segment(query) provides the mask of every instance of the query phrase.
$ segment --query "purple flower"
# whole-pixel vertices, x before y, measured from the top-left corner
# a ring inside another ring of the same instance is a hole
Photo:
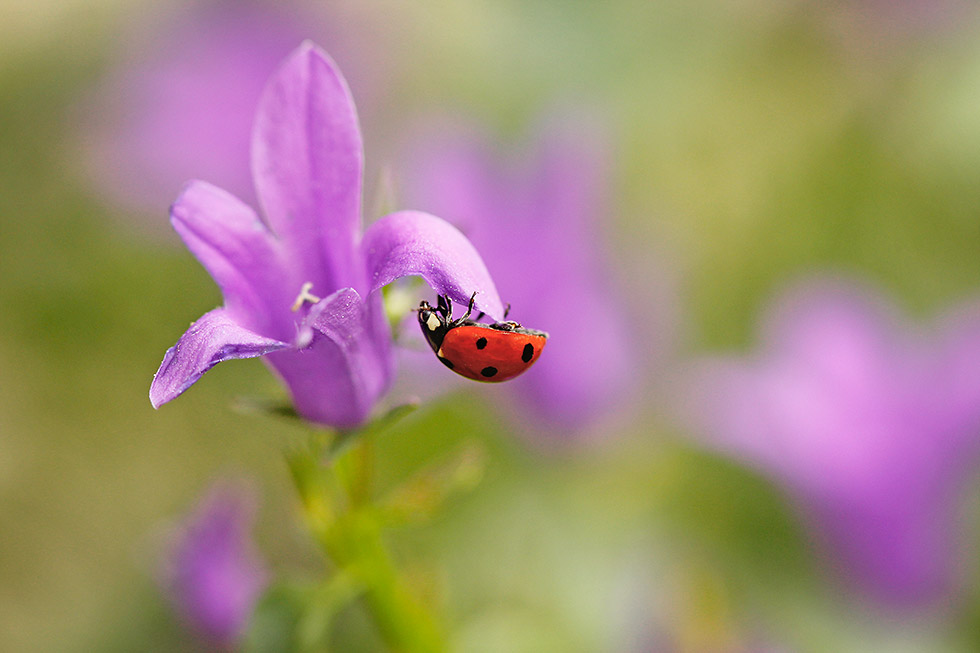
[[[786,489],[805,513],[815,537],[843,577],[881,599],[896,603],[921,603],[947,594],[955,585],[958,559],[955,552],[957,499],[975,467],[980,434],[980,311],[974,306],[958,309],[926,335],[903,327],[898,315],[871,291],[841,283],[813,282],[797,287],[776,303],[762,330],[763,350],[753,357],[706,360],[695,375],[694,396],[689,408],[708,445],[753,465]]]
[[[407,211],[389,214],[361,234],[362,143],[355,110],[343,77],[323,51],[308,43],[298,48],[273,77],[260,100],[253,133],[252,154],[255,188],[266,221],[229,193],[201,181],[191,182],[173,205],[170,218],[179,235],[221,287],[225,305],[202,316],[166,354],[149,390],[155,408],[181,394],[212,366],[226,359],[262,356],[287,384],[297,411],[308,420],[337,428],[360,425],[390,382],[393,367],[389,328],[382,309],[380,288],[401,276],[420,275],[437,291],[464,303],[475,291],[477,308],[500,319],[503,309],[493,283],[475,249],[453,226],[429,214]]]
[[[85,133],[92,171],[99,186],[116,201],[154,216],[173,199],[173,192],[190,178],[207,179],[251,203],[253,198],[248,156],[250,135],[255,106],[267,80],[294,45],[312,33],[324,38],[348,70],[357,63],[354,88],[362,102],[365,89],[378,87],[368,70],[378,70],[381,48],[349,48],[359,35],[358,17],[333,7],[324,14],[311,3],[301,2],[274,6],[249,0],[204,0],[182,8],[172,15],[153,12],[149,18],[129,27],[117,59],[127,63],[113,70],[86,112],[90,115]]]
[[[249,539],[254,520],[254,499],[244,486],[222,483],[212,488],[184,525],[169,559],[165,582],[180,615],[196,632],[217,646],[230,648],[241,638],[257,602],[267,583],[267,571]]]
[[[582,431],[622,407],[635,384],[639,366],[622,300],[603,251],[603,220],[610,212],[604,200],[605,164],[595,134],[579,125],[549,125],[528,157],[503,164],[495,155],[492,137],[470,129],[441,127],[438,135],[430,135],[412,158],[414,164],[405,191],[413,203],[456,223],[478,248],[492,271],[502,298],[512,305],[511,319],[551,334],[547,350],[532,372],[507,384],[510,397],[524,408],[522,418],[535,418],[538,425],[565,436]]]

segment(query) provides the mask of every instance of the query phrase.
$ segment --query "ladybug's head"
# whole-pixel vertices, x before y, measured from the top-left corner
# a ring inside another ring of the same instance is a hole
[[[422,332],[433,351],[438,352],[445,336],[451,327],[451,308],[441,295],[437,307],[433,307],[424,299],[420,304],[418,310],[418,319]]]

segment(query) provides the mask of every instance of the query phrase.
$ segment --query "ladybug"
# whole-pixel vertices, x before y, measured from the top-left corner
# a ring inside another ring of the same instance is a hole
[[[465,314],[457,320],[452,320],[452,302],[447,295],[439,295],[436,308],[423,299],[418,309],[418,319],[423,334],[439,360],[451,370],[469,379],[485,382],[503,382],[519,376],[537,360],[548,338],[547,333],[522,327],[519,323],[511,321],[497,322],[488,324],[469,319],[473,308],[476,292],[471,297]]]

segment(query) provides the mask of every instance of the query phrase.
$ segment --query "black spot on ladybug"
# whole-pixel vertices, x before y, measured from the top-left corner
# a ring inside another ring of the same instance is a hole
[[[476,347],[481,350],[485,348],[487,346],[488,342],[486,338],[484,337],[480,337],[476,342]]]
[[[490,366],[486,367],[481,370],[481,375],[488,378],[495,376],[498,372],[497,368]]]
[[[528,343],[524,346],[521,358],[526,363],[530,361],[533,356],[534,352],[534,346],[530,343]]]
[[[444,365],[450,369],[454,369],[454,365],[452,362],[445,358],[441,357],[437,357]]]

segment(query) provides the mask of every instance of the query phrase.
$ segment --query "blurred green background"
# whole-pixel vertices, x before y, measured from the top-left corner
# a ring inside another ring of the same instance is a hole
[[[460,651],[621,651],[645,624],[656,623],[666,650],[720,651],[761,641],[800,651],[966,651],[980,649],[980,597],[949,615],[898,619],[840,600],[834,580],[824,578],[786,501],[762,478],[691,447],[671,421],[665,384],[691,352],[748,348],[759,311],[774,291],[811,270],[854,272],[887,290],[913,315],[928,316],[976,292],[980,278],[980,34],[977,10],[952,3],[719,1],[605,2],[467,0],[453,3],[343,2],[336,15],[356,16],[358,48],[385,47],[395,62],[381,83],[384,100],[364,121],[369,180],[395,158],[389,145],[430,112],[460,111],[504,134],[521,134],[541,112],[558,103],[583,106],[605,119],[616,154],[608,221],[619,266],[639,305],[653,275],[667,274],[674,292],[672,356],[636,382],[646,397],[641,410],[598,443],[546,452],[513,435],[479,388],[426,404],[379,441],[379,487],[387,487],[464,440],[477,439],[489,449],[486,477],[475,490],[455,498],[435,520],[391,533],[393,547],[421,588],[438,598]],[[257,541],[275,571],[285,576],[321,573],[321,564],[295,516],[295,499],[280,451],[301,430],[286,421],[232,411],[235,396],[283,394],[258,360],[218,366],[181,399],[155,412],[146,398],[149,382],[164,353],[190,321],[221,302],[212,280],[174,238],[147,235],[146,222],[166,220],[167,206],[148,216],[111,204],[93,189],[80,153],[87,139],[81,114],[107,72],[124,62],[119,38],[147,7],[142,2],[0,2],[0,559],[0,649],[7,651],[197,650],[160,592],[156,577],[164,535],[218,475],[254,477],[262,496]],[[353,608],[339,637],[375,650],[362,618]]]

